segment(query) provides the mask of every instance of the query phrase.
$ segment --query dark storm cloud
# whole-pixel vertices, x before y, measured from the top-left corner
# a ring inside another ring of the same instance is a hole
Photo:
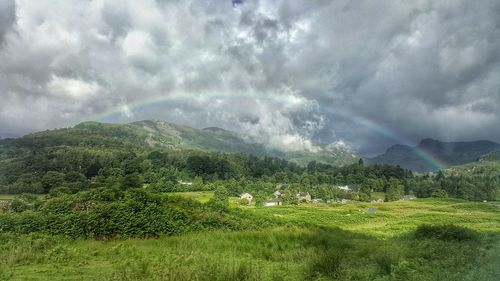
[[[30,131],[71,125],[85,119],[103,118],[109,121],[128,121],[147,118],[164,119],[196,126],[219,126],[236,130],[276,148],[315,149],[310,140],[349,145],[362,153],[373,154],[396,142],[418,142],[420,138],[431,137],[452,140],[490,139],[500,141],[500,131],[492,129],[500,126],[500,28],[500,3],[495,0],[465,1],[305,1],[175,1],[171,0],[119,1],[106,0],[53,2],[46,1],[1,1],[0,7],[0,137],[19,135]],[[132,106],[147,100],[164,100],[161,104],[144,108]],[[106,112],[118,112],[113,115],[102,115]]]
[[[15,22],[16,17],[15,10],[15,1],[7,0],[0,2],[0,49],[5,38],[6,34],[10,31],[12,27]]]

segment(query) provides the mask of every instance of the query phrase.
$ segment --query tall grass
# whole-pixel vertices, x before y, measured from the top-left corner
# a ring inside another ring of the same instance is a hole
[[[3,241],[0,252],[0,280],[180,280],[377,280],[458,280],[481,262],[484,250],[483,238],[477,241],[445,241],[438,239],[420,239],[413,235],[383,239],[333,228],[313,229],[291,228],[281,228],[266,231],[222,232],[208,232],[172,237],[161,237],[157,239],[132,239],[111,241],[67,240],[52,236],[34,235],[10,237],[2,236]]]

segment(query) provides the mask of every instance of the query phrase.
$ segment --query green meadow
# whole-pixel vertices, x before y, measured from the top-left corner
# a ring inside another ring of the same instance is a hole
[[[233,198],[231,208],[239,208],[255,217],[268,216],[278,221],[277,226],[258,230],[228,231],[221,230],[145,239],[132,238],[128,239],[94,240],[72,239],[38,233],[19,235],[2,234],[0,246],[0,280],[416,280],[497,280],[500,273],[500,203],[475,203],[467,201],[446,199],[423,199],[372,204],[368,203],[328,204],[305,204],[294,206],[264,207],[238,207]],[[213,194],[199,192],[179,194],[205,203]],[[420,225],[438,225],[443,227],[422,227]]]

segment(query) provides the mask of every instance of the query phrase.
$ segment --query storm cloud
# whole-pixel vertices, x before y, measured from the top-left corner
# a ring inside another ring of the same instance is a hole
[[[426,137],[448,140],[500,139],[500,4],[497,0],[417,1],[266,1],[150,0],[138,1],[2,0],[0,4],[0,137],[12,137],[38,130],[70,126],[84,120],[127,122],[143,119],[157,119],[179,122],[196,127],[217,126],[238,131],[273,148],[315,150],[313,142],[342,144],[366,155],[372,155],[397,142],[415,143]]]

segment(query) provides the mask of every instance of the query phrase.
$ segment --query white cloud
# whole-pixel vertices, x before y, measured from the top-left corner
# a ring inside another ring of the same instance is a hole
[[[88,82],[76,79],[61,77],[53,75],[51,81],[47,84],[47,88],[49,92],[62,98],[69,97],[80,99],[88,99],[94,97],[98,92],[100,88],[98,84],[94,81]]]

